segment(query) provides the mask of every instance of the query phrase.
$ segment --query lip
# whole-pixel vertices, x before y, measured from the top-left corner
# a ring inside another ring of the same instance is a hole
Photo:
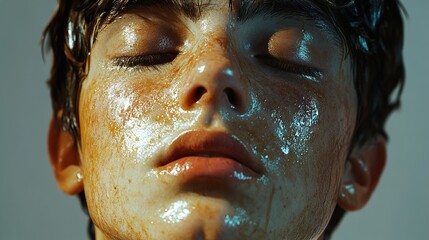
[[[188,178],[210,178],[223,180],[227,179],[244,180],[249,180],[260,176],[262,172],[262,167],[252,156],[246,149],[242,143],[231,135],[224,132],[214,131],[191,131],[183,134],[174,140],[167,150],[165,155],[160,160],[158,164],[159,173]]]

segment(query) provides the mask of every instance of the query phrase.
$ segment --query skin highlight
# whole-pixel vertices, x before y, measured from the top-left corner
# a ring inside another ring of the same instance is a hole
[[[81,166],[89,212],[96,226],[96,239],[236,239],[240,237],[259,239],[321,239],[336,204],[343,175],[344,164],[350,150],[357,110],[357,98],[354,89],[350,59],[344,56],[342,47],[331,41],[332,36],[310,22],[300,19],[285,19],[281,18],[255,19],[242,23],[235,23],[227,4],[217,4],[195,22],[175,13],[163,14],[155,7],[123,15],[100,31],[91,51],[89,72],[82,85],[79,104],[79,118],[81,130]],[[263,169],[261,176],[250,181],[236,177],[239,188],[233,190],[215,181],[183,178],[159,174],[157,163],[171,142],[184,133],[197,130],[226,133],[239,140],[252,155],[261,162]],[[129,58],[138,55],[161,54],[164,59],[179,52],[173,60],[151,67],[131,66]],[[284,71],[279,62],[265,59],[266,55],[296,64]],[[184,191],[189,184],[200,185],[210,184],[211,190],[200,188]]]

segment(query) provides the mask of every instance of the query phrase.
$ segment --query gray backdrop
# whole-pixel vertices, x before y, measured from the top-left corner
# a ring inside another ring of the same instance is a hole
[[[51,113],[49,93],[45,82],[48,76],[50,62],[43,63],[39,43],[41,32],[56,6],[56,1],[52,0],[31,1],[27,0],[0,0],[0,235],[0,239],[71,239],[86,239],[86,226],[87,220],[80,208],[77,198],[64,195],[56,186],[47,158],[46,147],[46,132]],[[429,69],[429,23],[428,18],[429,0],[407,0],[404,4],[409,14],[409,18],[406,22],[405,58],[407,70],[407,82],[403,97],[402,109],[390,118],[387,128],[391,136],[387,167],[375,194],[364,210],[347,215],[334,239],[391,239],[395,240],[412,239],[429,239],[429,158],[427,158],[429,125],[429,80],[427,76]]]

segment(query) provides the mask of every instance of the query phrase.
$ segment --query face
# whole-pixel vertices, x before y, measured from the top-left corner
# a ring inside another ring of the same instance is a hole
[[[291,13],[277,14],[254,14],[245,19],[238,19],[239,6],[228,7],[228,2],[217,1],[204,8],[201,16],[191,17],[171,7],[141,7],[125,13],[112,22],[102,27],[91,50],[89,73],[82,86],[79,107],[79,116],[81,132],[81,159],[85,192],[91,217],[104,236],[113,239],[264,239],[317,239],[322,235],[335,206],[354,127],[356,114],[356,96],[353,86],[350,62],[330,25]]]

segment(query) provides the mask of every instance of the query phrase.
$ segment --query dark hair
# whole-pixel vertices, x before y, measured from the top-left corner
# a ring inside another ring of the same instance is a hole
[[[403,40],[403,22],[399,0],[368,0],[364,1],[344,0],[311,0],[315,5],[322,10],[325,15],[337,29],[347,53],[351,56],[354,74],[354,83],[358,98],[358,110],[352,145],[361,144],[373,138],[379,133],[387,139],[387,135],[384,129],[384,125],[389,114],[395,109],[399,107],[400,97],[404,82],[404,70],[402,54]],[[77,108],[81,82],[85,77],[85,69],[88,64],[88,55],[92,44],[97,34],[98,28],[104,23],[111,21],[129,5],[140,1],[138,0],[79,0],[75,1],[59,1],[59,6],[43,34],[43,46],[48,46],[53,52],[53,63],[48,83],[50,87],[53,107],[55,115],[62,111],[61,127],[72,133],[78,145],[80,140]],[[345,212],[337,206],[325,233],[326,240],[338,224]],[[172,1],[162,0],[146,0],[145,2],[157,4]],[[280,0],[264,1],[254,0],[266,4],[280,4]],[[83,192],[79,195],[82,205],[86,210],[85,197]],[[90,236],[94,239],[93,225],[90,219]]]

